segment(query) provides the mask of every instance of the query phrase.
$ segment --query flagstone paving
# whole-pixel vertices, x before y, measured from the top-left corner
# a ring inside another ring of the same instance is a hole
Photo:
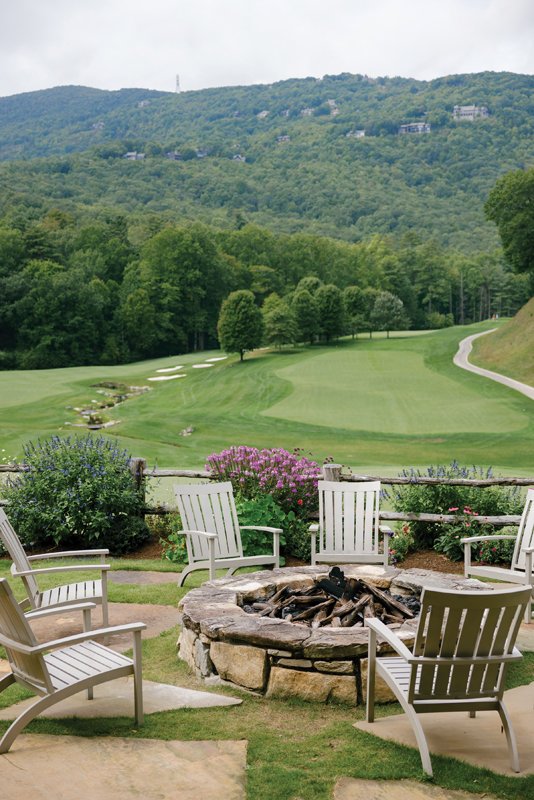
[[[9,753],[0,756],[0,784],[3,797],[10,800],[50,800],[79,800],[84,797],[93,800],[131,800],[136,797],[145,800],[246,800],[246,741],[165,741],[142,739],[99,737],[92,738],[23,734],[15,742]]]
[[[333,800],[385,800],[473,800],[481,795],[446,789],[427,783],[419,783],[412,781],[382,781],[342,778],[337,783],[334,790]],[[493,800],[489,794],[483,794],[484,800]]]
[[[454,757],[479,767],[483,767],[508,776],[522,776],[534,773],[534,749],[532,745],[534,733],[534,683],[505,691],[504,701],[512,720],[517,739],[521,770],[519,774],[513,772],[510,766],[506,738],[502,730],[500,719],[496,711],[477,712],[476,718],[470,718],[467,713],[429,713],[419,716],[431,754],[440,754]],[[378,718],[373,724],[362,721],[355,723],[356,728],[384,739],[416,747],[415,736],[405,714]]]

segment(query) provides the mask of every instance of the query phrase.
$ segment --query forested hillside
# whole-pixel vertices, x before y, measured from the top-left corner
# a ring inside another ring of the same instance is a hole
[[[0,166],[3,214],[16,203],[36,205],[45,197],[66,211],[95,206],[178,216],[232,228],[237,220],[254,222],[280,232],[304,231],[357,241],[378,233],[399,235],[411,230],[451,248],[474,252],[498,246],[495,228],[484,219],[483,204],[494,182],[502,173],[534,164],[532,141],[534,113],[534,77],[503,73],[484,73],[476,75],[457,75],[426,82],[400,78],[377,78],[346,74],[256,86],[224,88],[174,94],[132,90],[106,92],[80,87],[66,87],[0,99],[0,158],[12,162]],[[489,116],[471,121],[453,119],[454,105],[487,107]],[[398,134],[400,125],[421,122],[430,125],[430,133]],[[122,158],[127,152],[145,154],[136,162]]]
[[[495,225],[484,217],[484,204],[497,179],[509,171],[533,168],[534,79],[530,76],[488,73],[453,76],[429,82],[349,75],[286,81],[269,86],[237,87],[173,94],[134,89],[108,92],[80,87],[65,87],[0,99],[0,340],[0,368],[36,368],[105,363],[160,356],[216,345],[220,304],[232,291],[249,290],[263,311],[266,343],[279,347],[285,343],[327,341],[338,336],[398,328],[440,327],[515,313],[532,295],[529,274],[515,274],[503,257]],[[454,119],[453,106],[474,106],[481,114],[471,121]],[[422,125],[425,132],[398,132],[407,124]]]

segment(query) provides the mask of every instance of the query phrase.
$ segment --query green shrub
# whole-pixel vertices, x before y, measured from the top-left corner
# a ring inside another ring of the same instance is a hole
[[[425,485],[417,484],[415,479],[423,477],[422,473],[414,468],[402,470],[401,477],[411,478],[414,482],[409,484],[393,486],[389,494],[395,511],[421,513],[448,514],[452,508],[472,508],[480,515],[520,514],[524,505],[519,487],[509,487],[493,486],[485,488],[470,486],[453,486],[445,484]],[[456,461],[447,466],[440,465],[428,467],[424,477],[429,477],[445,479],[482,479],[494,477],[490,468],[460,466]],[[416,548],[432,548],[436,540],[446,532],[446,527],[441,523],[432,523],[413,521],[411,526]]]
[[[253,498],[245,498],[239,495],[236,499],[236,508],[239,524],[243,526],[264,526],[280,528],[285,532],[280,536],[280,550],[284,551],[286,542],[285,533],[287,526],[287,515],[283,510],[273,499],[269,494]],[[266,554],[272,551],[273,539],[272,533],[251,530],[242,532],[243,554],[247,556]]]
[[[404,560],[410,551],[414,549],[415,540],[409,524],[404,522],[399,530],[395,531],[389,543],[390,564],[394,565]]]
[[[477,543],[476,546],[472,546],[472,556],[473,560],[490,564],[510,564],[512,558],[515,542],[515,537],[514,540],[501,540]],[[518,529],[502,529],[499,533],[505,533],[516,534]]]
[[[178,513],[174,513],[149,518],[149,526],[153,536],[157,536],[162,547],[162,558],[177,564],[186,564],[187,560],[186,537],[177,532],[182,529],[180,517]]]
[[[107,547],[114,555],[132,551],[149,538],[150,533],[142,515],[144,503],[143,493],[136,487],[129,468],[129,455],[113,442],[88,434],[83,437],[58,437],[27,444],[24,448],[23,473],[8,482],[5,493],[9,503],[9,515],[21,539],[28,548],[37,549]]]

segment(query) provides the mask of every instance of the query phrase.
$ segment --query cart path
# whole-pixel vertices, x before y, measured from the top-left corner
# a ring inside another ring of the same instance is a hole
[[[469,362],[469,355],[472,349],[472,342],[477,338],[495,331],[495,328],[490,330],[472,335],[460,341],[458,351],[454,357],[453,362],[456,366],[479,375],[489,378],[521,393],[534,400],[534,387],[528,385],[503,375],[474,365]]]

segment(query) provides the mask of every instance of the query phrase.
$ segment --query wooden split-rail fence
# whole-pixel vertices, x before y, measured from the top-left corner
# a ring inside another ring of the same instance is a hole
[[[322,467],[325,480],[336,480],[356,482],[361,481],[381,481],[383,486],[404,485],[422,486],[433,485],[466,486],[482,489],[494,486],[512,486],[527,487],[534,486],[534,477],[502,477],[479,479],[445,478],[417,476],[403,477],[392,477],[370,476],[344,472],[342,466],[337,464],[327,464]],[[137,487],[144,491],[148,481],[163,478],[174,478],[185,479],[193,482],[219,479],[210,472],[203,470],[148,468],[146,460],[141,458],[131,458],[130,468]],[[380,521],[420,521],[432,523],[452,523],[458,519],[454,514],[440,514],[408,512],[397,512],[380,509]],[[477,515],[472,518],[475,522],[492,524],[497,527],[519,524],[520,515],[507,515],[493,516]],[[167,515],[175,512],[176,508],[162,504],[153,506],[146,505],[144,511],[144,515]],[[0,473],[16,473],[25,471],[23,466],[11,464],[0,464]],[[0,506],[4,506],[8,503],[1,498],[1,485],[0,487]]]

